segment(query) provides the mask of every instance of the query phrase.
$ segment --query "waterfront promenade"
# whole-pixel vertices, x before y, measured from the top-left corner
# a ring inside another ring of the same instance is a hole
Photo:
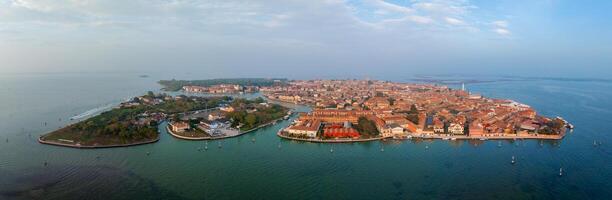
[[[563,139],[565,133],[560,134],[556,135],[548,135],[540,134],[536,135],[532,134],[488,134],[485,136],[454,135],[446,134],[439,134],[417,133],[408,133],[407,136],[401,137],[381,137],[358,139],[347,138],[345,139],[330,139],[308,138],[301,138],[288,136],[282,133],[284,129],[282,129],[277,132],[277,136],[285,139],[308,142],[319,143],[346,143],[361,142],[365,142],[388,139],[394,139],[398,140],[409,139],[414,139],[418,138],[423,139],[430,139],[453,140],[505,140],[528,139],[555,140]]]
[[[381,137],[357,139],[348,138],[346,139],[327,139],[307,138],[301,138],[293,137],[285,135],[282,134],[282,129],[277,132],[277,136],[286,139],[300,141],[318,143],[343,143],[364,142],[375,141],[390,138],[392,137]]]
[[[479,136],[459,135],[437,134],[412,133],[408,135],[413,138],[434,139],[448,139],[453,140],[451,139],[462,140],[503,140],[526,139],[533,139],[554,140],[558,140],[562,139],[565,135],[565,133],[555,135],[533,134],[493,134],[489,134],[486,136]]]

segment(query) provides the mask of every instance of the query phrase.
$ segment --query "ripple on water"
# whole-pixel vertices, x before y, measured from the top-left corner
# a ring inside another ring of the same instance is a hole
[[[0,181],[0,199],[13,199],[17,200],[22,199],[180,199],[181,197],[171,191],[163,190],[150,180],[141,177],[129,171],[122,170],[115,168],[100,166],[65,166],[59,167],[33,168],[16,173],[4,173],[3,177]]]

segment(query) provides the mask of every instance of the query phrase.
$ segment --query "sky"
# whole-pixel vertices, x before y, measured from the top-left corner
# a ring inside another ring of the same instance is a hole
[[[180,74],[193,74],[208,77],[360,78],[367,77],[379,78],[434,74],[526,76],[607,78],[612,75],[612,11],[612,1],[602,0],[407,0],[205,0],[0,0],[0,73],[126,72]]]

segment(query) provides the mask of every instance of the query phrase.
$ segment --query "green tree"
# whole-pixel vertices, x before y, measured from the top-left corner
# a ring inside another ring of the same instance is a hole
[[[257,122],[257,117],[256,115],[249,113],[251,114],[247,114],[245,118],[245,121],[249,128],[250,126],[250,128],[254,127]]]
[[[374,122],[370,120],[365,117],[361,117],[358,119],[358,123],[355,127],[360,133],[370,135],[379,135],[379,132],[376,126],[375,122]]]

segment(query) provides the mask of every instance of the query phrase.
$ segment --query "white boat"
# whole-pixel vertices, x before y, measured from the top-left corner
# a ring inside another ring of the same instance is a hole
[[[457,139],[455,138],[451,138],[452,141],[453,139],[453,141]]]

